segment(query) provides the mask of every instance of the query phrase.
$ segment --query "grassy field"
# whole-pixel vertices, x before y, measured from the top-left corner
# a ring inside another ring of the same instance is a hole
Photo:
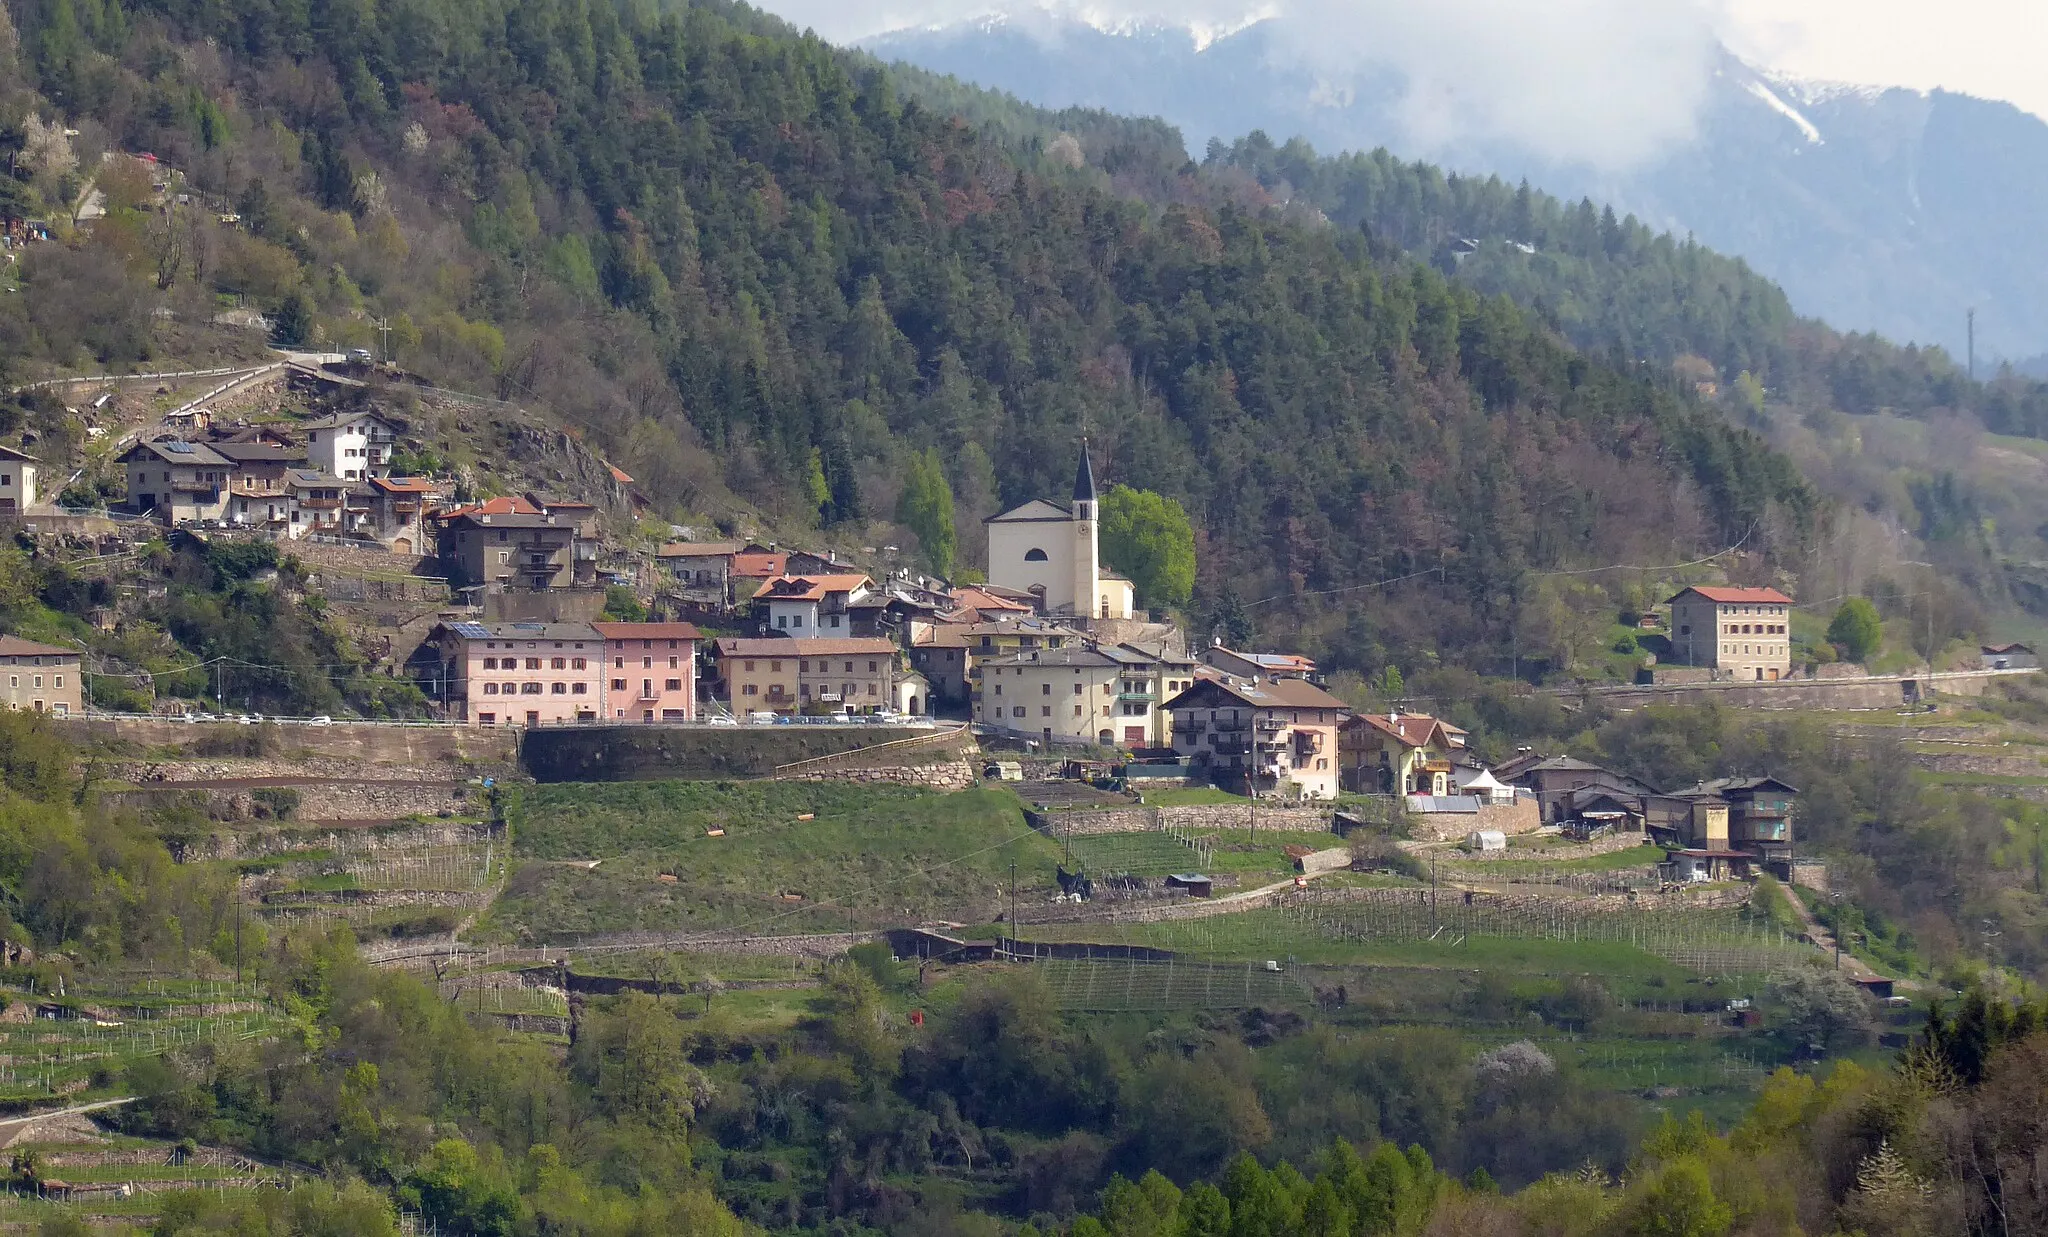
[[[562,863],[529,863],[520,869],[478,930],[479,939],[527,942],[631,930],[790,933],[884,926],[932,918],[988,920],[1007,898],[1013,863],[1020,897],[1042,898],[1053,887],[1058,848],[1024,824],[1019,801],[1005,791],[975,789],[948,795],[835,787],[704,787],[651,782],[632,786],[546,787],[542,805],[527,804],[514,836],[529,853],[576,853],[594,847],[603,860],[594,870]],[[795,819],[799,805],[830,808],[808,822]],[[589,790],[593,806],[588,815],[577,810],[575,790]],[[706,836],[704,820],[721,820],[725,836]],[[631,826],[622,821],[634,809],[643,812]]]
[[[938,796],[911,788],[827,783],[655,781],[607,784],[567,783],[526,788],[507,809],[517,855],[543,859],[599,858],[635,852],[675,850],[690,842],[704,841],[707,829],[724,828],[731,839],[752,828],[794,825],[800,815],[814,815],[819,822],[851,817],[870,823],[886,822],[894,811]]]

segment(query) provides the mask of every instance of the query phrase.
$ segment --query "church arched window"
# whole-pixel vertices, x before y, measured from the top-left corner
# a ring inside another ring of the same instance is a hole
[[[1028,550],[1024,556],[1024,562],[1048,562],[1048,555],[1043,549],[1033,548]]]

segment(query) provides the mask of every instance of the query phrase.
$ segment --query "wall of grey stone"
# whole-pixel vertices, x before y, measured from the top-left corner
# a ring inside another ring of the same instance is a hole
[[[1193,832],[1251,828],[1255,820],[1259,827],[1286,831],[1330,832],[1334,808],[1330,807],[1252,807],[1247,804],[1218,804],[1214,805],[1138,806],[1100,810],[1077,810],[1027,813],[1034,827],[1059,837],[1074,837],[1164,829]]]

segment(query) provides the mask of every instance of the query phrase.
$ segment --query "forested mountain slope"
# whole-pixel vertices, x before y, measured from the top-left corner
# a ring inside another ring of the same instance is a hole
[[[60,318],[56,282],[80,262],[123,261],[130,283],[94,313],[143,313],[156,297],[224,290],[281,249],[294,264],[266,290],[310,338],[368,342],[371,316],[391,318],[403,361],[445,378],[549,406],[640,475],[672,510],[716,511],[733,494],[792,526],[889,514],[906,454],[930,446],[946,458],[968,546],[977,516],[1057,483],[1085,429],[1108,475],[1182,498],[1205,531],[1199,611],[1232,614],[1271,597],[1258,621],[1373,666],[1427,649],[1481,662],[1565,647],[1560,622],[1529,622],[1531,598],[1565,586],[1544,570],[1685,560],[1741,541],[1761,565],[1801,555],[1820,518],[1815,494],[1785,461],[1671,384],[1580,356],[1530,314],[1446,280],[1361,235],[1248,204],[1150,206],[1049,148],[1030,154],[896,95],[882,71],[743,10],[712,4],[665,12],[559,2],[239,6],[232,20],[217,8],[153,0],[128,10],[44,0],[12,7],[24,77],[42,93],[8,103],[187,169],[195,186],[240,206],[241,229],[210,239],[230,261],[184,263],[156,293],[144,219],[127,254],[118,218],[77,251],[32,253],[7,338],[33,361],[72,362],[106,337]],[[1398,608],[1309,596],[1423,572]],[[45,174],[32,191],[63,198],[64,177]]]

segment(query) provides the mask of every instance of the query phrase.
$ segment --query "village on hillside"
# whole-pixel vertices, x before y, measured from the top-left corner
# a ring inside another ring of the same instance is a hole
[[[1793,880],[1792,787],[1762,775],[1664,791],[1578,760],[1529,752],[1489,768],[1448,721],[1403,709],[1363,712],[1330,691],[1314,660],[1289,651],[1234,649],[1137,608],[1133,582],[1102,562],[1098,487],[1084,442],[1069,495],[1036,498],[986,519],[987,578],[968,584],[745,538],[673,540],[638,550],[614,533],[642,519],[648,502],[625,472],[564,443],[573,490],[481,495],[443,466],[415,425],[373,396],[395,373],[360,355],[293,357],[225,380],[105,447],[123,488],[95,512],[54,503],[38,461],[24,450],[0,449],[0,492],[25,530],[75,536],[270,540],[308,558],[374,555],[446,585],[449,604],[431,610],[391,658],[445,723],[482,729],[596,725],[968,725],[1002,776],[1005,750],[1108,779],[1133,793],[1199,785],[1267,801],[1399,805],[1414,832],[1486,850],[1538,829],[1584,842],[1614,834],[1663,844],[1674,880],[1718,880],[1770,870]],[[1774,589],[1700,584],[1684,588],[1641,624],[1668,652],[1637,675],[1646,686],[1791,683],[1790,597]],[[89,710],[80,651],[0,637],[9,705],[73,717]],[[1985,666],[2032,665],[2027,647],[1986,648]],[[195,702],[164,696],[157,713],[201,717]],[[284,399],[302,415],[260,415]]]

